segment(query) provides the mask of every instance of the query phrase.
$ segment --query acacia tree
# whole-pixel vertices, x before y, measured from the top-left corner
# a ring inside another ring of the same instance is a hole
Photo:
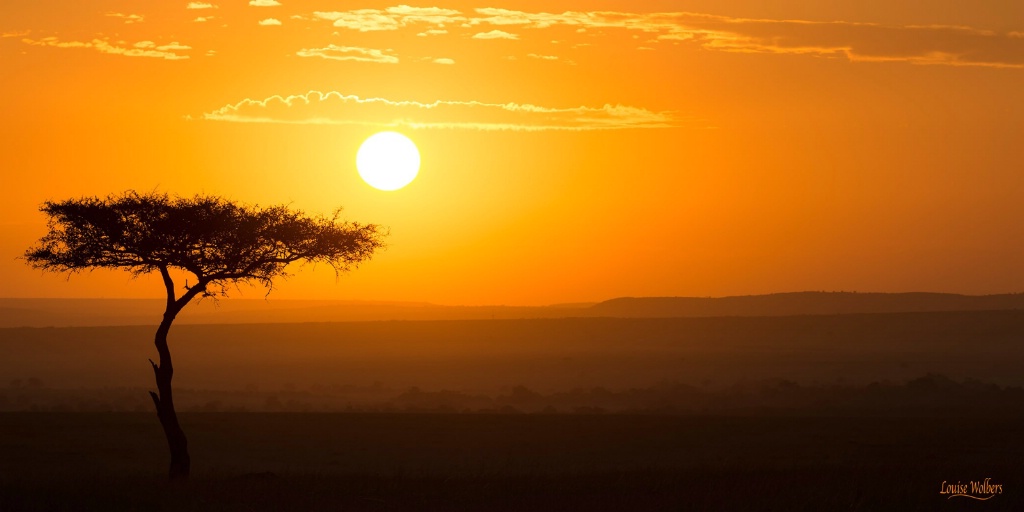
[[[39,209],[48,216],[48,233],[24,253],[28,264],[41,270],[73,273],[96,268],[124,269],[136,276],[158,271],[166,290],[166,307],[155,336],[159,363],[151,361],[158,391],[150,393],[167,440],[171,456],[169,473],[172,480],[187,479],[191,470],[186,435],[179,424],[174,407],[171,383],[174,369],[167,341],[168,332],[177,314],[196,296],[225,296],[228,288],[243,284],[257,284],[272,289],[274,279],[286,276],[286,265],[295,262],[327,263],[338,273],[349,270],[382,246],[382,234],[378,226],[339,221],[340,210],[330,217],[310,216],[286,206],[259,207],[241,204],[216,196],[174,197],[164,194],[128,192],[103,198],[92,197],[44,203]],[[186,280],[182,293],[177,295],[171,271],[191,273],[195,278]]]

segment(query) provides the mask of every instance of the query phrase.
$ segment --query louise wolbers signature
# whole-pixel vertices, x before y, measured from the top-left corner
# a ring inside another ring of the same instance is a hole
[[[986,478],[982,481],[970,481],[966,483],[959,482],[955,483],[950,483],[944,480],[941,485],[939,495],[947,495],[947,499],[951,499],[955,497],[961,497],[979,500],[988,500],[999,494],[1003,494],[1003,488],[1002,484],[993,484],[990,478]]]

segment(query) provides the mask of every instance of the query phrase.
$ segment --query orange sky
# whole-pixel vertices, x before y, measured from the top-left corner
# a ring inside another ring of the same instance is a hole
[[[329,269],[301,268],[270,297],[426,301],[444,304],[544,304],[646,295],[714,296],[803,290],[938,291],[976,294],[1024,291],[1024,4],[1016,0],[846,1],[598,1],[473,3],[460,0],[414,4],[282,0],[163,2],[33,0],[0,3],[1,118],[0,297],[160,297],[159,283],[108,271],[62,277],[31,270],[17,257],[45,230],[41,201],[138,189],[184,194],[215,193],[258,204],[288,203],[313,213],[344,206],[348,219],[389,226],[388,249],[337,282]],[[423,163],[417,181],[396,192],[380,192],[360,181],[353,160],[363,139],[383,129],[401,130],[419,144]]]

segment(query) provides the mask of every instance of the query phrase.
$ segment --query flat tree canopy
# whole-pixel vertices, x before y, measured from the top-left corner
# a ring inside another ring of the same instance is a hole
[[[230,283],[252,283],[272,287],[274,278],[284,277],[287,264],[299,261],[328,264],[338,272],[348,270],[382,247],[382,234],[376,225],[339,221],[340,210],[330,217],[310,216],[282,205],[262,208],[237,203],[218,196],[172,197],[166,194],[129,192],[104,198],[85,198],[46,202],[40,209],[47,214],[49,232],[24,254],[30,266],[50,271],[73,272],[94,268],[120,268],[137,275],[174,268],[188,271],[197,277],[196,285],[219,286],[219,293]]]

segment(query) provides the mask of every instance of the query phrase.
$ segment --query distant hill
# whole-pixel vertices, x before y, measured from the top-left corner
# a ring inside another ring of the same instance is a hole
[[[936,293],[864,293],[842,292],[796,292],[764,295],[736,296],[717,298],[668,297],[618,298],[599,303],[588,309],[588,313],[595,316],[638,318],[675,317],[758,316],[821,315],[846,314],[1000,310],[1024,310],[1024,293],[976,296]]]
[[[209,299],[191,304],[177,317],[176,324],[228,324],[423,320],[456,320],[554,318],[587,316],[581,312],[593,304],[564,304],[542,307],[479,306],[442,306],[425,303],[312,300],[251,299],[226,299],[215,302]],[[155,325],[163,314],[164,301],[159,299],[0,299],[0,327],[66,327],[140,325]]]
[[[1024,294],[974,296],[932,293],[896,293],[799,292],[715,298],[670,297],[618,298],[595,304],[589,303],[563,304],[535,307],[489,306],[444,306],[425,303],[336,301],[324,300],[227,299],[216,302],[208,300],[190,305],[178,318],[178,324],[231,324],[315,322],[523,319],[590,317],[652,318],[742,316],[776,316],[914,312],[1024,310]],[[161,299],[0,299],[0,327],[45,327],[153,325],[158,321],[165,305]]]

